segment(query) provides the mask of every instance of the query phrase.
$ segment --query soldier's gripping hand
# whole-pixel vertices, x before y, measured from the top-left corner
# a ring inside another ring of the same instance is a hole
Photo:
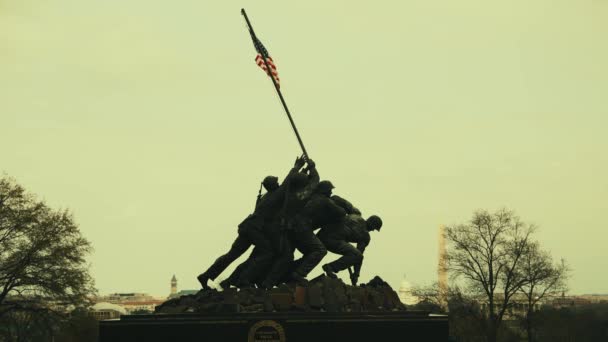
[[[316,163],[311,159],[308,159],[307,162],[307,167],[308,169],[312,169],[316,167]]]
[[[306,162],[304,157],[297,157],[294,164],[294,168],[296,168],[298,170],[302,168]]]

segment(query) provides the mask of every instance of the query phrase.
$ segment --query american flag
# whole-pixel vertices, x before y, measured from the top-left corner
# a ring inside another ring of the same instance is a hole
[[[252,35],[252,40],[253,38],[255,48],[258,53],[255,59],[257,65],[265,71],[268,75],[273,77],[277,85],[280,86],[280,82],[276,66],[273,61],[268,52],[264,46],[258,38]],[[264,57],[267,63],[271,70],[271,71],[268,70],[264,61]]]

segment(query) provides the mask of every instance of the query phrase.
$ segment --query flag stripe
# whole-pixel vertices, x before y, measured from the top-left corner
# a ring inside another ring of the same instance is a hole
[[[257,37],[252,37],[254,41],[254,45],[258,53],[255,59],[256,64],[264,71],[266,72],[269,77],[273,77],[278,87],[280,87],[280,80],[278,76],[278,72],[275,64],[273,60],[264,46],[261,42]],[[264,58],[271,70],[267,70],[266,63],[265,65]]]
[[[275,65],[272,59],[271,57],[267,58],[267,62],[270,68],[271,68],[271,72],[277,82],[279,82],[278,73]],[[270,77],[270,73],[269,73],[261,55],[256,56],[256,62],[258,66],[264,70]]]

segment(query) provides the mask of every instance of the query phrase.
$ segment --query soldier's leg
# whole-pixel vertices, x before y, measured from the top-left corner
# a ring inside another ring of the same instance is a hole
[[[307,276],[314,267],[318,265],[323,258],[327,253],[327,249],[313,232],[312,229],[304,229],[294,232],[293,242],[296,248],[303,254],[302,261],[294,271],[291,276],[298,280]]]
[[[291,275],[299,266],[302,262],[302,257],[298,258],[300,259],[294,260],[290,262],[286,272],[284,272],[284,273],[279,281],[279,283],[286,283],[293,280],[291,276]]]
[[[253,278],[249,279],[251,284],[255,284],[258,288],[260,288],[264,287],[264,280],[267,278],[271,271],[274,261],[275,260],[270,260],[272,261],[268,263],[263,265],[265,267],[260,267],[258,272],[254,274]]]
[[[253,253],[255,252],[255,247],[253,252],[252,251],[247,259],[236,267],[229,277],[224,280],[219,284],[224,290],[232,285],[237,285],[242,274],[247,269],[251,266],[253,257]]]
[[[264,276],[272,265],[274,254],[266,249],[256,246],[251,255],[246,266],[242,270],[242,271],[234,284],[239,288],[252,286],[258,280]]]
[[[242,231],[248,237],[255,247],[255,253],[253,254],[252,265],[245,273],[243,280],[247,279],[251,280],[257,276],[263,270],[269,268],[272,263],[272,260],[275,254],[275,249],[272,242],[272,237],[265,233],[264,228],[252,227]]]
[[[332,253],[338,254],[343,256],[338,259],[325,265],[329,267],[330,270],[336,273],[340,271],[344,270],[351,266],[355,265],[363,261],[363,254],[356,248],[351,244],[345,241],[326,241],[327,247]]]
[[[246,251],[251,245],[250,240],[246,237],[239,234],[233,243],[229,251],[225,254],[216,259],[214,263],[204,272],[197,277],[203,288],[208,288],[207,281],[210,279],[215,279],[220,274],[234,261],[239,257],[246,252]]]
[[[336,247],[336,239],[332,239],[332,237],[326,234],[317,234],[317,236],[327,249],[328,251],[333,252],[335,253]],[[325,264],[321,267],[327,276],[333,278],[337,278],[337,276],[335,272],[329,265],[330,264]]]
[[[290,269],[290,266],[294,258],[294,248],[285,233],[281,233],[276,236],[273,244],[277,247],[275,257],[272,261],[272,263],[267,275],[262,284],[263,288],[271,288],[281,282]]]
[[[269,227],[264,227],[260,228],[256,227],[241,230],[252,242],[255,246],[254,252],[251,259],[250,265],[244,270],[239,279],[239,287],[250,286],[254,283],[259,283],[261,278],[263,283],[263,281],[271,270],[281,247],[278,238],[279,231],[277,226],[269,225]]]
[[[242,235],[249,239],[250,242],[259,249],[267,251],[272,251],[271,241],[267,235],[261,230],[263,229],[253,226],[248,227],[244,227],[241,229],[239,229],[240,235]]]

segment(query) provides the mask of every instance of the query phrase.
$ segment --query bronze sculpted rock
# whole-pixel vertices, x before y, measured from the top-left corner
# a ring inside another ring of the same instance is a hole
[[[376,276],[370,283],[357,286],[348,285],[339,280],[322,275],[310,281],[305,290],[304,303],[297,304],[294,294],[296,290],[296,284],[284,285],[269,290],[261,289],[233,289],[226,291],[219,291],[212,289],[204,289],[195,294],[172,299],[156,307],[155,313],[209,313],[232,312],[275,312],[298,311],[323,312],[368,312],[391,311],[405,311],[407,307],[399,301],[397,293],[386,283]]]

